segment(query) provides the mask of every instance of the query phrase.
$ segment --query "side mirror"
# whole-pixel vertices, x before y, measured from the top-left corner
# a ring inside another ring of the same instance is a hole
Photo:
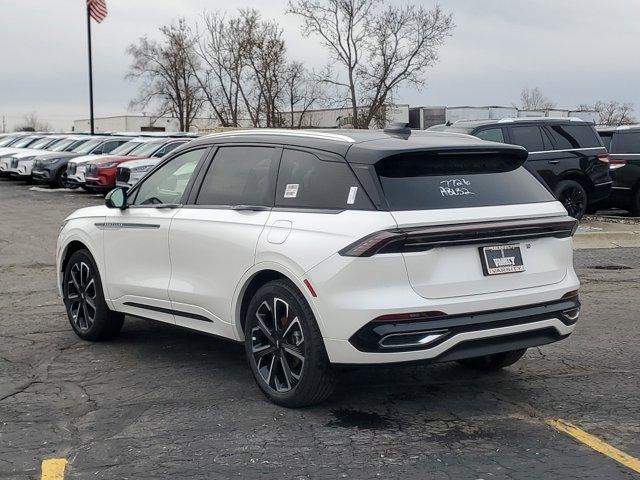
[[[117,208],[123,210],[127,208],[125,189],[118,187],[108,193],[105,198],[105,205],[109,208]]]

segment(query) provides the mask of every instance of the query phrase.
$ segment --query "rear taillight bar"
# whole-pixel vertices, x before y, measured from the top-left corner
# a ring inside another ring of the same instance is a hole
[[[597,157],[598,160],[604,163],[605,163],[609,164],[611,159],[609,154],[599,154]]]
[[[618,158],[610,158],[609,163],[611,171],[612,170],[614,170],[624,166],[627,164],[626,160]]]
[[[377,254],[417,252],[442,247],[497,242],[506,242],[518,240],[548,237],[563,238],[572,237],[579,223],[573,218],[568,216],[558,217],[504,221],[470,223],[440,226],[429,226],[379,231],[362,238],[339,251],[341,256],[362,257],[369,257]]]

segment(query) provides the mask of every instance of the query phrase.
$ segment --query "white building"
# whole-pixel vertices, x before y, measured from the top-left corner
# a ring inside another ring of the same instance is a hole
[[[157,117],[141,115],[118,115],[120,116],[99,117],[94,119],[96,132],[123,132],[156,131],[176,132],[180,130],[178,119],[171,117]],[[351,110],[347,108],[338,108],[336,109],[323,109],[309,110],[305,112],[294,112],[294,124],[309,128],[351,128]],[[198,133],[210,133],[222,129],[219,124],[214,118],[196,118],[191,126],[190,131]],[[387,119],[389,123],[396,122],[409,123],[409,105],[395,105],[387,107]],[[74,131],[90,131],[90,123],[89,119],[74,120]],[[284,113],[282,118],[286,126],[290,126],[291,116]],[[252,127],[250,120],[241,120],[241,127],[248,128]]]
[[[522,110],[516,107],[500,106],[456,106],[452,107],[442,106],[428,106],[424,107],[413,107],[409,109],[409,122],[412,129],[425,129],[435,125],[462,120],[489,120],[507,118],[530,117],[576,117],[587,121],[596,123],[599,118],[597,112],[566,109]]]

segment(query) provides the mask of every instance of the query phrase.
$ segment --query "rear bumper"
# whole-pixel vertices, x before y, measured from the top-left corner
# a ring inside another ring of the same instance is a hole
[[[573,332],[581,304],[576,296],[548,303],[461,315],[450,315],[435,319],[405,322],[371,322],[363,327],[348,340],[324,339],[328,354],[333,363],[344,364],[368,364],[424,361],[432,363],[450,361],[487,355],[551,343],[565,338]],[[418,340],[427,338],[432,340],[422,346]],[[387,347],[395,343],[401,346]],[[402,342],[394,341],[403,338]],[[393,342],[386,341],[393,338]]]
[[[596,184],[594,186],[589,197],[589,203],[593,203],[601,201],[607,199],[611,195],[613,182],[609,181],[604,183]]]

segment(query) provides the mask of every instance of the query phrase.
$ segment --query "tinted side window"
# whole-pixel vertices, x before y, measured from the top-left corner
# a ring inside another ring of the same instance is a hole
[[[285,149],[278,176],[278,183],[276,193],[276,206],[300,208],[337,209],[366,209],[373,208],[370,201],[347,164],[342,162],[335,162],[322,160],[312,153]]]
[[[238,147],[223,147],[218,150],[204,178],[196,203],[202,205],[248,205],[273,206],[274,179],[275,175],[274,166],[278,149],[267,147]]]
[[[590,148],[602,146],[593,127],[586,125],[548,125],[548,131],[552,137],[555,149],[567,149]]]
[[[151,206],[161,204],[174,204],[180,202],[187,185],[198,163],[206,149],[199,149],[183,153],[178,155],[165,164],[145,179],[135,194],[135,198],[132,203],[135,205],[147,205]]]
[[[613,149],[613,153],[626,154],[640,154],[640,132],[630,132],[628,133],[617,133],[614,138],[612,147]]]
[[[497,142],[501,143],[505,143],[505,139],[503,133],[502,128],[493,128],[489,129],[485,129],[475,134],[475,136],[483,140]]]
[[[545,150],[541,131],[539,127],[534,125],[535,126],[517,126],[511,127],[510,133],[511,137],[511,143],[522,146],[530,152],[536,152]]]

